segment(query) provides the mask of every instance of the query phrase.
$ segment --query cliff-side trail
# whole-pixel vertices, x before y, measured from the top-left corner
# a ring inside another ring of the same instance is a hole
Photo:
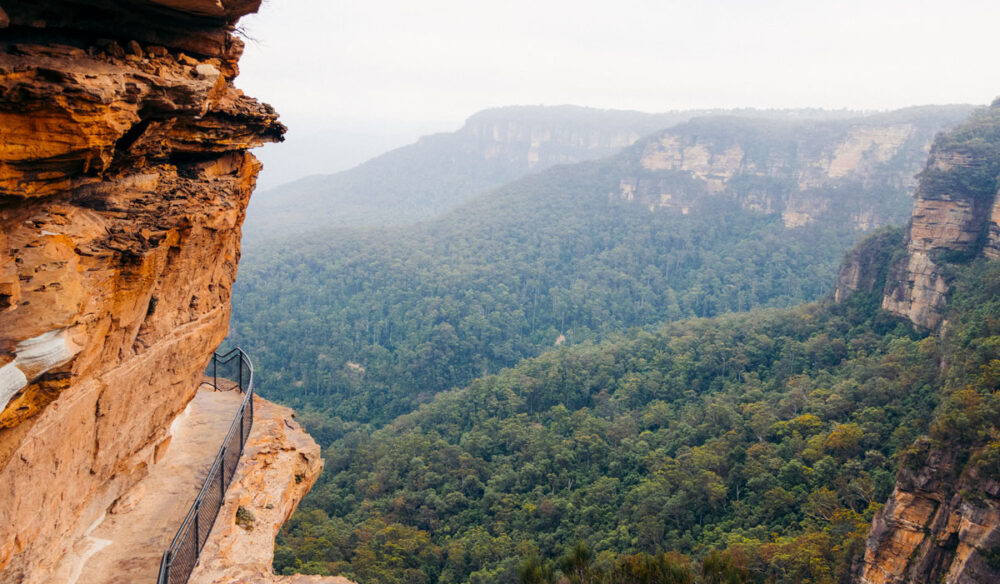
[[[194,396],[207,358],[226,335],[244,211],[261,165],[246,151],[265,142],[281,140],[284,130],[272,108],[244,95],[234,84],[243,43],[234,33],[237,19],[257,9],[261,0],[4,0],[0,12],[0,498],[0,582],[49,582],[72,544],[147,474],[166,444],[170,424]]]

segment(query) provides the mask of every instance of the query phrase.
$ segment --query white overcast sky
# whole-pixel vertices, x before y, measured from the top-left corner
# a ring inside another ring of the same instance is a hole
[[[363,135],[371,126],[415,128],[411,133],[455,129],[471,114],[488,107],[515,104],[567,104],[648,111],[713,107],[889,109],[927,103],[987,103],[1000,93],[1000,0],[980,0],[560,0],[266,0],[260,12],[241,21],[251,39],[241,64],[240,87],[275,106],[294,132],[310,128],[350,126]]]
[[[266,0],[260,13],[242,22],[252,38],[242,62],[241,86],[293,118],[384,119],[403,121],[458,121],[486,107],[514,104],[573,104],[648,111],[711,107],[800,107],[883,109],[923,103],[987,102],[1000,93],[1000,3],[996,0],[688,0],[510,0],[485,2],[473,0]]]

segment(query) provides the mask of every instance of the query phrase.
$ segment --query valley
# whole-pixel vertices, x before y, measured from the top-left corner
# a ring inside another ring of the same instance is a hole
[[[960,209],[981,195],[965,193],[980,160],[992,160],[997,105],[936,140],[930,160],[959,160],[940,179],[933,162],[915,181],[938,127],[934,117],[965,112],[916,108],[858,122],[757,120],[729,117],[697,119],[654,134],[608,159],[557,168],[516,181],[435,220],[410,227],[314,232],[269,252],[259,267],[248,257],[243,266],[252,276],[234,304],[233,338],[254,344],[259,355],[296,338],[295,353],[278,356],[262,390],[298,408],[304,425],[323,445],[328,469],[277,540],[275,570],[281,573],[341,574],[361,582],[638,582],[639,573],[656,573],[661,582],[902,582],[905,574],[992,573],[989,561],[925,547],[899,558],[897,517],[914,508],[895,480],[950,443],[967,453],[934,472],[957,473],[989,514],[992,484],[980,474],[991,462],[995,410],[990,349],[993,336],[996,276],[988,210],[971,214],[964,228],[939,230],[917,242],[903,224],[913,207],[914,226],[943,194]],[[925,308],[897,310],[898,287],[912,281],[905,268],[929,248],[933,253],[949,302],[930,300],[937,321],[908,320],[928,307],[921,295],[908,300]],[[281,306],[264,306],[266,270],[302,292]],[[864,232],[881,226],[850,252],[844,253]],[[976,191],[997,193],[995,178]],[[941,318],[954,324],[939,334]]]

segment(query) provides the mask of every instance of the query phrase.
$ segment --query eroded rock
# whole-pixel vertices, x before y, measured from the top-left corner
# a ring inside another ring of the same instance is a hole
[[[935,132],[952,122],[951,112],[929,109],[883,117],[861,117],[847,121],[803,121],[708,118],[674,126],[645,142],[638,157],[636,175],[623,178],[612,198],[644,205],[651,211],[673,211],[686,214],[723,196],[732,199],[744,209],[761,213],[779,215],[787,228],[801,227],[819,221],[845,223],[859,230],[868,230],[897,221],[908,211],[908,194],[916,184],[912,176],[922,167]]]
[[[202,553],[202,559],[189,580],[190,584],[227,584],[233,582],[261,584],[292,584],[310,582],[321,584],[351,584],[348,580],[338,577],[275,576],[272,571],[274,537],[319,476],[323,465],[319,447],[294,419],[292,411],[258,398],[255,403],[255,423],[226,499]]]
[[[0,43],[0,495],[7,502],[0,510],[0,582],[46,582],[68,546],[111,507],[148,470],[171,423],[194,395],[205,361],[227,332],[230,292],[239,257],[240,226],[260,165],[246,149],[281,138],[284,129],[271,108],[242,94],[233,84],[242,43],[231,34],[235,20],[256,8],[260,1],[67,0],[42,3],[16,0],[2,3],[11,26]]]

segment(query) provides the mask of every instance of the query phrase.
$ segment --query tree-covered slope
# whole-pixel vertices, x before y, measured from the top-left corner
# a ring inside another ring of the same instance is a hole
[[[942,337],[928,336],[877,310],[880,286],[870,294],[858,293],[846,301],[678,322],[649,331],[635,331],[600,344],[557,349],[437,398],[377,431],[361,430],[340,437],[327,450],[327,472],[278,540],[275,566],[282,572],[343,573],[363,583],[466,582],[729,582],[830,584],[850,581],[852,566],[862,555],[869,522],[891,491],[900,461],[922,465],[922,454],[909,446],[929,428],[935,447],[962,452],[961,461],[986,473],[996,465],[998,296],[1000,263],[980,261],[955,269],[951,327]],[[900,231],[880,233],[869,245],[902,249]],[[306,419],[322,433],[322,421]]]
[[[410,223],[434,217],[490,189],[553,165],[595,159],[611,155],[647,134],[707,112],[692,111],[656,114],[629,111],[603,110],[573,106],[523,106],[490,109],[473,115],[459,131],[426,136],[413,144],[400,147],[347,171],[311,176],[256,194],[249,208],[244,232],[246,243],[251,246],[286,235],[330,226],[389,225]]]
[[[554,168],[495,190],[434,221],[407,227],[316,232],[246,250],[235,291],[231,339],[254,351],[262,393],[299,407],[307,405],[348,421],[381,423],[407,412],[439,391],[462,385],[553,346],[599,339],[611,332],[694,316],[705,317],[757,307],[789,306],[820,297],[830,286],[839,256],[870,223],[849,221],[851,216],[896,218],[909,196],[906,181],[918,168],[910,159],[955,112],[948,108],[899,119],[899,115],[823,122],[706,118],[651,136],[613,158]],[[693,202],[683,208],[645,204],[642,185],[657,185]],[[731,152],[735,146],[747,153],[725,176],[711,173],[717,152]],[[663,159],[664,143],[678,143],[682,165],[665,168],[648,163]],[[789,222],[785,210],[788,204],[812,213],[810,221]],[[854,167],[833,165],[846,146],[855,147]],[[621,197],[624,183],[640,185],[636,198]],[[856,149],[858,127],[875,136]],[[902,142],[889,130],[903,123],[909,138]],[[885,136],[898,156],[879,156]]]

